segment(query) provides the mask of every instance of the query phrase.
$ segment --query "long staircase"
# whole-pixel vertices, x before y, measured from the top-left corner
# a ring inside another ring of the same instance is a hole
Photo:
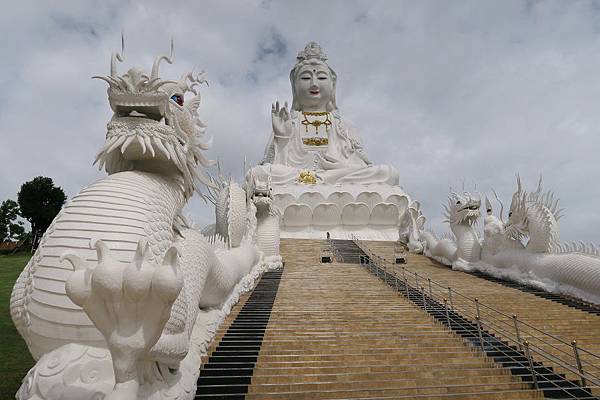
[[[510,373],[518,367],[503,364],[476,344],[479,336],[474,334],[472,322],[453,310],[451,318],[455,323],[454,327],[444,322],[445,310],[413,287],[392,284],[388,276],[383,279],[358,263],[320,263],[321,250],[328,243],[314,240],[282,240],[281,249],[285,264],[278,286],[271,285],[270,292],[275,301],[263,301],[258,311],[252,311],[251,301],[258,288],[251,295],[243,297],[220,329],[201,370],[197,398],[306,399],[426,398],[431,399],[517,399],[544,398],[543,388],[536,389],[521,366],[521,374]],[[485,332],[484,340],[489,346],[495,340],[504,345],[501,340]],[[539,371],[546,366],[534,365]]]

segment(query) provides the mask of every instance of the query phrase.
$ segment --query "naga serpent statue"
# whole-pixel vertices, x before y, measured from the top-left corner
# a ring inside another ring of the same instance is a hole
[[[478,234],[474,227],[481,214],[479,210],[481,202],[479,198],[474,198],[468,193],[459,194],[455,192],[451,191],[448,200],[448,204],[444,206],[446,220],[449,224],[452,232],[455,236],[455,240],[451,240],[446,238],[439,240],[430,232],[422,232],[421,239],[426,242],[427,254],[447,264],[455,265],[479,261],[481,256],[481,247]]]
[[[253,203],[254,193],[248,194],[233,181],[219,189],[220,208],[225,210],[223,234],[207,237],[187,226],[181,210],[200,184],[215,186],[197,168],[211,165],[202,153],[210,146],[201,140],[206,128],[196,114],[201,100],[197,88],[204,80],[202,74],[187,73],[178,82],[159,78],[160,62],[172,63],[170,55],[155,59],[150,75],[134,67],[121,76],[117,72],[117,61],[122,61],[122,54],[114,53],[111,60],[110,76],[98,77],[108,83],[108,99],[114,114],[107,126],[106,140],[95,161],[110,175],[81,190],[59,213],[42,239],[38,249],[17,280],[11,296],[10,309],[14,323],[38,362],[25,379],[17,397],[23,399],[185,399],[194,397],[200,359],[218,326],[243,291],[249,290],[262,271],[280,265],[277,230],[259,231],[266,221],[257,220],[257,206],[259,218],[270,215],[270,197],[263,195],[257,205]],[[277,249],[269,246],[270,264],[265,263],[256,237],[276,235]]]
[[[480,240],[477,232],[473,226],[480,216],[479,209],[480,201],[472,199],[467,192],[462,197],[451,192],[447,209],[448,222],[457,240],[438,240],[429,232],[421,232],[420,239],[427,243],[426,254],[456,269],[463,270],[478,270],[499,277],[535,286],[551,292],[557,292],[571,295],[600,305],[600,252],[597,246],[582,243],[560,244],[558,223],[562,210],[558,208],[558,200],[551,191],[543,191],[541,177],[536,191],[530,192],[525,191],[518,176],[517,189],[513,195],[507,221],[502,221],[502,209],[499,218],[493,215],[491,203],[486,199],[486,216],[484,220],[484,241]]]

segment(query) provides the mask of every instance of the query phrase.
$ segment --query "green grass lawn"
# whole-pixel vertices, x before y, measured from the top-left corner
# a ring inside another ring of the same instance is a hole
[[[22,379],[30,368],[34,365],[34,361],[31,356],[24,341],[17,332],[11,320],[9,309],[9,304],[10,296],[14,283],[31,256],[28,252],[12,255],[0,255],[0,330],[1,334],[0,343],[0,399],[14,399],[14,395],[20,386]]]

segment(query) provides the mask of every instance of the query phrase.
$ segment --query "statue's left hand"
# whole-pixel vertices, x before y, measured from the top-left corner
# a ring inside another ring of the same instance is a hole
[[[321,169],[328,170],[339,169],[347,167],[347,165],[346,164],[331,156],[325,153],[320,153],[320,151],[317,155]]]
[[[367,166],[372,165],[372,162],[370,161],[363,148],[359,141],[355,139],[350,139],[352,153],[356,154],[362,161],[364,161]]]

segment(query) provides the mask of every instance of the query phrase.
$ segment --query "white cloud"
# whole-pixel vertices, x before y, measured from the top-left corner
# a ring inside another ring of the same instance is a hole
[[[175,37],[175,65],[164,68],[164,75],[178,76],[196,65],[207,70],[211,87],[206,88],[200,112],[215,140],[210,156],[219,158],[224,169],[239,178],[245,154],[250,163],[260,160],[270,126],[269,111],[271,101],[290,99],[288,74],[297,53],[309,39],[322,43],[338,76],[338,104],[343,114],[355,123],[374,162],[394,164],[400,171],[403,184],[422,204],[435,230],[444,230],[440,207],[450,186],[476,182],[481,191],[494,187],[507,203],[514,188],[514,173],[519,172],[530,187],[543,172],[547,188],[553,188],[568,211],[561,221],[562,239],[599,242],[600,214],[595,207],[600,196],[598,152],[600,148],[600,114],[596,109],[600,94],[599,11],[596,3],[583,1],[565,2],[477,1],[449,2],[350,1],[256,2],[95,2],[73,1],[56,3],[10,3],[0,17],[1,50],[0,81],[5,92],[0,101],[0,199],[15,197],[20,184],[37,175],[49,175],[72,196],[83,186],[104,175],[89,165],[104,138],[105,124],[110,117],[104,84],[89,77],[107,72],[110,52],[119,48],[121,28],[126,32],[126,61],[119,68],[141,65],[148,68],[156,54],[168,52],[171,34]],[[212,218],[211,209],[196,198],[189,209],[207,223]]]

